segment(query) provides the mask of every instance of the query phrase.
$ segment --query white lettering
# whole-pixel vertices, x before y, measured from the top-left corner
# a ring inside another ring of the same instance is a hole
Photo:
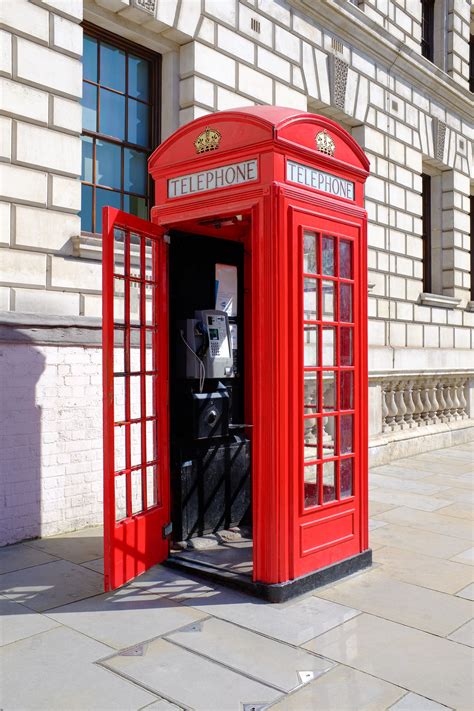
[[[210,169],[200,172],[177,177],[168,180],[168,198],[182,197],[183,196],[244,183],[254,181],[258,179],[258,164],[256,159],[241,162],[241,163],[228,165]]]
[[[335,176],[315,168],[287,160],[286,167],[286,179],[291,182],[306,186],[320,191],[354,200],[354,183],[343,178]]]

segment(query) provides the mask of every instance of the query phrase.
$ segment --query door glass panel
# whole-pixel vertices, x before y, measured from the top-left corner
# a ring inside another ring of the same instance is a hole
[[[132,514],[136,514],[143,510],[142,493],[142,474],[141,470],[136,470],[131,473],[132,493]]]
[[[323,236],[322,241],[322,274],[330,276],[333,276],[335,272],[334,267],[334,237]]]
[[[141,423],[133,423],[130,425],[131,439],[131,466],[138,466],[141,462]]]
[[[318,459],[318,420],[315,418],[304,418],[304,460],[309,461]]]
[[[304,329],[304,366],[316,366],[319,364],[318,353],[318,327],[305,324]]]
[[[335,321],[334,302],[334,283],[331,281],[326,281],[322,280],[322,319],[326,321]]]
[[[335,500],[336,496],[335,483],[335,469],[336,463],[333,461],[329,462],[323,462],[323,503]]]
[[[154,465],[146,468],[146,475],[147,497],[147,507],[149,508],[156,505],[158,503],[157,498],[157,467],[158,466]]]
[[[344,366],[348,366],[353,365],[353,358],[352,335],[352,328],[340,328],[340,365]]]
[[[340,462],[340,494],[341,498],[345,498],[349,497],[353,495],[353,458],[343,459]]]
[[[340,420],[340,454],[347,454],[353,452],[353,415],[341,415]]]
[[[118,521],[123,520],[126,516],[126,475],[115,476],[115,520]]]
[[[126,426],[116,426],[114,434],[114,469],[116,472],[121,471],[126,468],[125,446],[126,430]]]
[[[318,505],[318,465],[314,464],[312,465],[308,465],[304,467],[304,506],[306,508]]]
[[[318,319],[317,308],[317,292],[318,280],[305,277],[304,280],[304,319],[310,321],[314,321]]]
[[[323,417],[322,426],[323,431],[322,436],[322,448],[323,458],[333,457],[335,453],[335,442],[337,418],[332,416]]]
[[[349,410],[353,409],[353,371],[340,371],[340,410]]]
[[[303,248],[303,272],[311,274],[317,274],[316,243],[316,235],[315,233],[304,231]]]
[[[305,414],[318,411],[318,374],[314,371],[306,371],[304,374],[304,402]]]
[[[335,365],[335,329],[332,327],[325,327],[323,330],[323,345],[322,363],[323,367],[329,367]]]
[[[352,313],[352,285],[345,283],[340,283],[340,287],[339,314],[339,320],[345,322],[352,322],[353,318]]]
[[[348,241],[344,240],[340,240],[339,245],[339,276],[342,278],[352,278],[352,243]]]
[[[323,403],[323,411],[334,411],[336,408],[336,372],[331,372],[323,371],[322,377]]]

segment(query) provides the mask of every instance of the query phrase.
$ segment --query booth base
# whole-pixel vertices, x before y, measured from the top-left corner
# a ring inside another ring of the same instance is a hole
[[[273,603],[281,603],[326,585],[371,566],[372,562],[372,550],[368,549],[356,555],[292,580],[281,583],[269,584],[253,581],[248,572],[241,573],[231,569],[219,567],[212,564],[212,560],[205,561],[199,556],[176,554],[170,556],[163,564],[168,567],[184,571],[213,582],[231,587]]]

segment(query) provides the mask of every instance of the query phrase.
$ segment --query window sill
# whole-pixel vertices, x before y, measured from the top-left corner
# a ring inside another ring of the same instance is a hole
[[[73,256],[80,258],[98,261],[102,261],[102,237],[90,234],[83,234],[72,237],[73,252]],[[139,244],[130,243],[130,262],[131,266],[139,267],[140,261],[140,248]],[[115,242],[114,248],[115,256],[115,263],[124,264],[124,251],[122,246],[119,242]],[[151,255],[151,249],[147,246],[146,250],[147,260]]]
[[[426,293],[421,293],[419,299],[419,303],[423,305],[436,307],[441,308],[454,309],[458,307],[462,299],[438,294]]]
[[[466,311],[470,312],[474,312],[474,300],[470,300],[472,301],[467,302],[466,309]]]

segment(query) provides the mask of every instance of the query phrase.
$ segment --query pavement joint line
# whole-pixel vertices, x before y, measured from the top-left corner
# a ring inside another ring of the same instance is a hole
[[[416,527],[408,525],[409,524],[388,522],[387,521],[388,525],[393,525],[400,526],[404,528],[409,528],[414,531],[419,532],[421,531],[425,533],[431,534],[436,532],[420,527]],[[466,538],[452,535],[447,533],[441,532],[443,533],[437,533],[437,535],[444,536],[455,540],[466,541],[470,542],[470,540]],[[452,559],[441,558],[438,556],[428,556],[438,560],[450,560]],[[421,509],[413,509],[407,506],[402,507],[410,510],[421,511]],[[425,513],[437,513],[437,511],[423,511]],[[375,529],[372,533],[372,535],[375,535],[378,529]],[[422,552],[421,555],[428,555],[430,554]],[[465,550],[469,550],[472,546],[472,545],[466,548]],[[450,517],[457,521],[460,520],[453,517]],[[466,551],[462,550],[461,553]],[[384,514],[378,514],[379,516]],[[408,550],[407,548],[402,550]],[[458,553],[454,555],[460,555]],[[369,534],[371,533],[369,530]]]

